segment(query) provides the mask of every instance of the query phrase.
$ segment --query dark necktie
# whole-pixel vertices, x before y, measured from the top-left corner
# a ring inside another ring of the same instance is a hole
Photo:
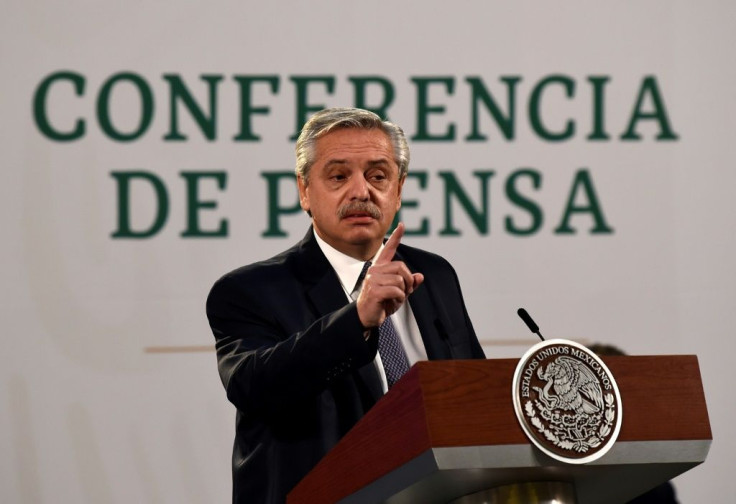
[[[387,379],[388,387],[391,388],[409,369],[409,361],[398,334],[390,318],[391,317],[387,317],[378,329],[379,334],[378,349]],[[362,282],[371,263],[368,261],[364,265],[353,292],[355,299],[361,287]]]

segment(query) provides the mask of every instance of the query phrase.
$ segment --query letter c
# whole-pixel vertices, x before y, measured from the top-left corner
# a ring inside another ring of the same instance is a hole
[[[47,114],[47,96],[51,85],[58,81],[64,80],[69,81],[73,84],[76,96],[83,96],[85,85],[85,80],[84,76],[77,73],[62,71],[51,74],[42,81],[34,93],[33,108],[34,118],[37,126],[42,133],[47,137],[52,140],[64,142],[76,140],[83,136],[85,132],[85,121],[79,117],[76,121],[71,131],[60,131],[52,127]]]

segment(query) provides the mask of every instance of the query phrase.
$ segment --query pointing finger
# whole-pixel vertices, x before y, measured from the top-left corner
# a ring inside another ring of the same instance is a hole
[[[376,265],[388,263],[392,261],[398,246],[404,234],[405,227],[403,222],[400,222],[387,241],[375,262]]]

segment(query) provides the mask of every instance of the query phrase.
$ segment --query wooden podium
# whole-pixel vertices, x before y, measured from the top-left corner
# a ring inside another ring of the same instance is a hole
[[[623,422],[616,444],[601,458],[589,464],[569,464],[552,459],[529,442],[515,416],[512,399],[512,382],[517,359],[419,362],[415,365],[288,495],[287,504],[341,503],[446,504],[466,495],[509,484],[544,481],[565,482],[573,485],[578,504],[623,503],[705,461],[712,438],[697,356],[615,356],[602,358],[616,379],[621,394]]]

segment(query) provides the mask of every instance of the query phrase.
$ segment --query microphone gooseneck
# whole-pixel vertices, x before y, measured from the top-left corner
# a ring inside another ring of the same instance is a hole
[[[543,342],[546,339],[542,336],[538,326],[537,325],[528,313],[524,308],[520,308],[516,311],[519,316],[525,323],[532,333],[536,334]]]

